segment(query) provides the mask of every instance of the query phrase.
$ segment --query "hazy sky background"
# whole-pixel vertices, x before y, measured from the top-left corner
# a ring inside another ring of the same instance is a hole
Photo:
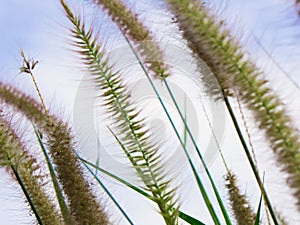
[[[46,0],[42,1],[34,0],[11,0],[2,2],[0,9],[0,29],[1,33],[0,52],[0,80],[11,83],[36,97],[36,94],[29,76],[17,73],[21,62],[18,49],[22,48],[26,54],[40,61],[35,71],[37,81],[48,106],[52,110],[71,120],[76,89],[82,74],[77,61],[72,58],[74,54],[67,50],[68,42],[65,31],[69,24],[66,20],[60,7],[58,1]],[[299,116],[300,104],[299,91],[267,55],[256,40],[258,39],[272,57],[277,61],[296,83],[300,85],[299,67],[299,46],[300,22],[293,6],[288,0],[270,0],[264,1],[256,0],[250,1],[234,0],[228,1],[224,0],[222,4],[218,4],[218,8],[228,20],[234,35],[241,38],[246,50],[257,60],[262,69],[266,71],[266,75],[275,91],[280,93],[287,105],[289,111],[294,117],[296,126],[300,127]],[[0,225],[31,224],[30,219],[26,219],[27,211],[21,210],[25,204],[19,189],[6,174],[1,171],[0,182]],[[284,181],[276,165],[268,163],[271,156],[264,152],[268,147],[262,143],[264,138],[254,135],[254,139],[257,141],[258,157],[261,161],[261,171],[267,170],[276,173],[270,178],[266,173],[266,183],[270,191],[276,198],[272,199],[277,206],[285,198],[286,209],[282,212],[293,225],[300,222],[299,213],[293,213],[293,205],[289,203],[291,199],[286,188],[281,188]],[[135,224],[151,225],[164,223],[156,213],[154,205],[117,184],[108,180],[107,185],[128,212]],[[258,204],[259,197],[255,186],[244,172],[248,165],[241,151],[239,143],[230,131],[231,125],[229,121],[226,125],[226,135],[223,140],[222,144],[230,165],[239,176],[240,186],[245,189],[254,205]],[[180,192],[182,208],[207,224],[212,224],[206,211],[196,204],[201,200],[199,192],[195,190],[193,180],[186,175],[181,181],[184,187]],[[164,26],[158,27],[159,21],[169,21],[168,15],[160,14],[159,7],[163,5],[160,1],[144,1],[135,4],[131,4],[137,13],[142,12],[152,16],[142,16],[148,22],[155,22],[151,27],[152,31],[165,30]],[[211,166],[211,170],[217,177],[217,184],[222,188],[222,175],[217,176],[220,172],[219,156]],[[116,223],[126,224],[125,220],[117,221],[120,216],[117,210],[112,208],[112,214],[115,214]],[[102,28],[106,34],[115,33],[115,26]],[[85,1],[75,0],[72,5]],[[82,6],[73,7],[81,12]],[[93,11],[86,11],[84,13],[93,15]],[[185,169],[182,174],[189,174]],[[119,37],[113,37],[116,41]]]

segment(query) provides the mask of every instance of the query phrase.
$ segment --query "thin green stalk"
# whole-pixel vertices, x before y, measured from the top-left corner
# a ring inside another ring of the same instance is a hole
[[[36,218],[39,225],[43,225],[45,223],[43,223],[41,218],[39,214],[37,209],[36,209],[35,205],[28,192],[26,187],[23,182],[14,166],[11,166],[11,168],[17,180],[17,181],[21,187],[22,190],[30,206],[32,211]]]
[[[248,160],[250,164],[252,170],[254,174],[264,199],[267,205],[273,221],[275,225],[279,225],[277,218],[272,206],[271,201],[270,201],[260,176],[257,170],[256,165],[252,158],[251,153],[244,138],[241,130],[230,103],[228,97],[225,96],[224,99],[225,103],[229,113],[234,125],[239,138],[246,154]]]
[[[58,181],[57,176],[53,167],[53,165],[45,147],[44,144],[41,139],[40,135],[37,130],[33,123],[33,125],[35,134],[38,140],[39,144],[41,148],[47,163],[48,168],[51,178],[56,195],[64,221],[66,225],[71,225],[75,223],[73,220],[69,210],[67,204],[63,195],[63,192]]]
[[[125,35],[124,37],[125,39],[139,63],[151,86],[154,91],[157,98],[158,98],[159,102],[163,108],[164,112],[165,112],[168,119],[180,143],[183,148],[184,151],[192,170],[203,198],[211,216],[215,224],[220,224],[219,220],[217,216],[209,198],[202,183],[201,179],[197,172],[188,152],[183,141],[180,136],[179,132],[178,132],[172,119],[155,86],[141,60],[134,48],[129,40]]]
[[[165,78],[163,81],[166,87],[178,112],[183,122],[188,134],[191,139],[197,153],[203,165],[207,175],[209,179],[220,207],[227,225],[228,224],[229,225],[231,224],[230,218],[224,205],[216,186],[210,173],[204,159],[196,142],[190,130],[188,125],[185,120],[180,109],[174,96],[171,89],[168,84],[167,80]]]
[[[233,89],[237,91],[244,104],[252,111],[259,126],[264,132],[274,152],[277,157],[277,161],[282,165],[282,169],[288,174],[288,185],[294,190],[294,194],[300,211],[300,187],[299,183],[300,177],[300,147],[299,134],[295,128],[292,120],[284,110],[284,106],[279,98],[271,89],[266,86],[266,81],[262,73],[249,58],[246,58],[239,44],[230,34],[229,30],[225,28],[224,23],[217,20],[215,15],[211,14],[202,4],[202,1],[182,0],[166,0],[176,18],[183,35],[192,51],[206,63],[212,71],[216,78],[225,96],[230,96]]]
[[[187,143],[187,130],[185,126],[184,128],[183,139],[183,143],[186,149]],[[186,97],[184,100],[184,120],[186,124],[187,119],[186,104]]]
[[[262,195],[261,195],[258,208],[256,215],[256,217],[254,225],[259,225],[260,223],[260,213],[261,209],[262,199],[263,198]]]
[[[94,177],[98,183],[102,188],[105,192],[110,198],[117,207],[128,222],[129,224],[134,225],[134,224],[131,220],[127,214],[118,202],[111,193],[106,187],[103,183],[99,178],[96,173],[93,172],[86,162],[82,161],[78,154],[76,152],[77,157],[81,160],[86,168]],[[96,169],[97,172],[99,167],[98,165],[94,165],[98,168],[94,168]]]

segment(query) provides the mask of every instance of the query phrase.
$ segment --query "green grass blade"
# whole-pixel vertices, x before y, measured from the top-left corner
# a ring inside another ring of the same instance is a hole
[[[153,200],[150,195],[141,189],[133,185],[119,177],[107,171],[106,170],[96,166],[96,165],[82,158],[78,155],[77,154],[78,159],[82,161],[85,164],[90,166],[104,174],[114,179],[128,187],[140,194],[148,198],[148,199],[153,201]],[[186,214],[179,210],[179,217],[183,220],[192,225],[205,225],[205,224],[194,218]]]
[[[48,168],[51,178],[53,185],[58,201],[59,205],[64,221],[67,225],[72,225],[73,223],[71,215],[64,197],[63,194],[62,190],[59,183],[54,169],[50,158],[47,152],[43,142],[42,143],[41,137],[35,126],[36,125],[33,125],[34,131],[42,151],[46,160]]]
[[[186,126],[184,126],[183,141],[185,148],[187,144],[187,130]],[[186,104],[186,97],[185,95],[184,102],[184,123],[186,123],[187,119]]]
[[[43,223],[41,218],[32,200],[31,199],[30,194],[28,192],[26,187],[22,181],[22,180],[19,175],[19,173],[18,173],[16,168],[13,166],[11,166],[11,168],[24,194],[33,212],[36,217],[37,221],[39,225],[43,225],[45,223]]]
[[[254,225],[259,225],[260,221],[260,216],[262,201],[262,195],[261,195],[258,208],[255,221]]]
[[[181,111],[179,107],[171,89],[169,85],[168,84],[167,79],[164,79],[163,81],[166,87],[179,114],[184,124],[186,132],[190,135],[189,136],[191,139],[197,153],[201,161],[213,189],[224,218],[225,221],[227,225],[231,225],[232,224],[229,216],[222,200],[220,196],[219,192],[211,175],[206,164],[198,146],[191,132],[184,116],[183,116]]]
[[[124,216],[128,222],[129,224],[134,225],[134,224],[131,220],[127,214],[123,209],[121,206],[109,191],[103,183],[99,178],[96,172],[99,171],[97,168],[98,166],[94,168],[97,171],[95,172],[94,173],[90,167],[89,167],[87,163],[83,162],[83,163],[86,168],[94,177],[98,183],[103,189],[106,193],[111,199],[120,211]],[[77,155],[79,159],[81,158]]]
[[[99,168],[100,166],[100,149],[101,151],[100,146],[101,146],[99,138],[97,136],[97,153],[96,164]],[[97,134],[99,134],[99,131],[97,126],[96,130],[97,128]],[[98,170],[95,170],[95,174],[97,175]]]
[[[183,220],[192,225],[205,225],[205,224],[188,215],[180,211],[179,212],[179,217]]]
[[[150,77],[150,76],[142,62],[139,56],[130,42],[128,38],[124,35],[123,34],[124,38],[125,39],[139,63],[149,82],[155,93],[155,94],[159,101],[175,133],[181,145],[182,146],[188,160],[189,165],[190,165],[192,170],[198,186],[203,198],[209,212],[215,224],[220,224],[220,222],[216,214],[212,204],[210,200],[202,183],[201,179],[198,174],[187,150],[182,139],[181,138],[179,132],[178,132],[172,119],[155,86],[153,82]]]
[[[230,103],[228,97],[224,97],[224,100],[229,113],[234,125],[236,131],[240,140],[244,150],[247,158],[250,164],[252,170],[254,174],[262,194],[265,202],[271,215],[273,221],[275,225],[279,225],[279,223],[276,215],[270,200],[266,191],[264,187],[263,182],[258,171],[255,163],[253,158],[252,157],[250,151],[246,142],[244,138],[238,122]]]

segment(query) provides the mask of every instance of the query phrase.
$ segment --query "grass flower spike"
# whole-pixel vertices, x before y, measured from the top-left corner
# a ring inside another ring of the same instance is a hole
[[[78,159],[74,153],[74,143],[73,138],[70,133],[68,126],[55,117],[46,115],[44,112],[44,107],[29,96],[27,96],[16,89],[4,84],[0,84],[0,99],[5,103],[13,106],[16,110],[20,112],[36,125],[48,140],[48,148],[57,172],[58,179],[62,185],[63,190],[67,197],[71,213],[79,224],[99,224],[103,225],[108,223],[108,217],[103,210],[96,199],[89,185],[83,176],[83,172]]]
[[[138,20],[137,16],[133,13],[119,0],[93,0],[94,3],[101,6],[105,9],[112,19],[118,26],[124,35],[130,40],[132,40],[135,45],[137,51],[142,57],[144,63],[150,70],[149,72],[153,71],[156,76],[160,79],[165,79],[169,75],[167,71],[167,66],[163,62],[163,55],[159,47],[155,42],[149,30]]]
[[[129,95],[118,74],[110,71],[110,67],[104,57],[104,53],[96,39],[93,39],[93,32],[92,28],[86,30],[83,22],[71,12],[68,6],[61,0],[67,16],[73,26],[71,30],[74,39],[74,43],[79,50],[86,65],[96,84],[100,89],[102,93],[100,97],[104,101],[107,111],[112,113],[114,121],[112,128],[118,130],[113,134],[139,176],[145,185],[145,189],[151,193],[153,199],[157,204],[166,223],[170,225],[177,224],[178,211],[173,208],[176,203],[174,200],[174,189],[169,188],[169,181],[165,180],[156,147],[149,143],[148,133],[143,127],[143,121],[137,118],[137,110],[130,104]]]
[[[84,67],[84,78],[88,77],[91,90],[81,81],[77,90],[74,83],[69,87],[75,91],[66,92],[64,79],[71,79],[60,74],[62,81],[57,88],[57,97],[75,97],[73,110],[68,108],[74,123],[70,124],[48,110],[37,83],[35,69],[40,63],[20,50],[22,62],[18,72],[31,79],[37,96],[31,97],[11,85],[0,82],[0,167],[2,172],[6,172],[20,188],[25,200],[28,219],[38,225],[164,224],[169,225],[187,224],[194,225],[214,224],[221,225],[297,224],[300,211],[300,133],[281,98],[270,86],[263,71],[245,50],[239,39],[232,34],[224,19],[214,11],[213,5],[201,0],[172,0],[139,2],[130,0],[87,0],[83,2],[70,0],[59,0],[60,17],[54,17],[59,20],[64,18],[69,25],[64,36],[72,43],[69,47]],[[259,50],[264,50],[263,63],[268,56],[273,67],[299,91],[298,85],[282,67],[293,64],[274,60],[269,48],[265,45],[253,35]],[[274,3],[255,2],[256,6],[272,5],[272,10],[265,13],[260,26],[251,26],[251,33],[256,34],[263,30],[269,35],[276,30],[265,27],[265,22],[271,19]],[[53,74],[71,61],[49,49],[39,49],[58,58],[44,72]],[[90,122],[94,123],[95,106],[101,115],[94,130],[84,134],[84,142],[79,144],[83,128],[91,129]],[[83,16],[74,11],[68,3],[84,8],[89,13]],[[20,12],[32,16],[37,12],[30,4]],[[163,7],[164,12],[144,11],[153,6]],[[236,9],[237,4],[229,1],[227,14]],[[105,20],[95,21],[95,13],[105,14]],[[6,68],[8,60],[3,60],[3,71],[14,71]],[[237,13],[245,11],[254,13],[243,5]],[[156,37],[163,37],[168,43],[159,43]],[[281,169],[286,184],[277,176]],[[284,55],[289,46],[280,47]],[[298,8],[300,0],[295,0],[294,5]],[[247,200],[246,189],[252,201]],[[5,211],[12,207],[4,204]],[[79,129],[73,132],[71,125]],[[68,65],[73,68],[77,61]],[[264,183],[265,173],[269,180]],[[106,40],[114,46],[105,45]],[[225,124],[229,118],[231,126]],[[18,208],[16,213],[24,215]],[[29,22],[20,20],[21,25]],[[109,30],[99,30],[102,26]],[[59,96],[62,92],[69,96]],[[50,9],[58,11],[57,6]],[[44,70],[45,64],[38,69]],[[48,82],[42,78],[39,82]],[[245,182],[238,185],[238,180]]]
[[[248,200],[245,195],[241,194],[241,192],[237,185],[236,176],[231,173],[233,172],[229,171],[228,171],[226,175],[226,187],[228,190],[229,199],[231,204],[232,209],[238,225],[253,225],[255,220],[255,215],[252,210]]]
[[[5,121],[5,120],[1,114],[0,123],[0,166],[6,168],[16,180],[19,184],[26,197],[26,199],[30,206],[33,213],[40,224],[58,225],[63,224],[61,216],[56,209],[54,205],[47,194],[46,194],[43,186],[43,182],[45,182],[45,178],[38,175],[40,168],[40,166],[36,163],[36,159],[30,155],[23,145],[20,139],[11,127],[9,123]]]
[[[284,109],[283,104],[267,85],[263,75],[250,59],[246,57],[237,41],[231,36],[229,31],[224,28],[223,23],[218,22],[215,16],[202,6],[202,1],[182,0],[166,0],[177,19],[178,23],[183,35],[192,51],[205,61],[212,71],[217,79],[225,97],[231,93],[236,92],[245,105],[252,111],[261,129],[265,131],[266,136],[269,141],[272,148],[277,157],[277,160],[288,175],[288,184],[295,190],[294,195],[298,201],[299,211],[300,209],[300,153],[299,132],[293,127],[293,122]]]

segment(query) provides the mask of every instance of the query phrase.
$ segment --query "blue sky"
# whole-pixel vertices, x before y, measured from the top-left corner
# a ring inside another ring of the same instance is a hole
[[[66,47],[68,40],[65,36],[65,29],[68,25],[60,8],[58,1],[47,0],[43,1],[33,0],[22,1],[18,0],[11,0],[2,2],[0,9],[0,29],[1,33],[0,52],[0,76],[3,81],[11,83],[34,96],[35,92],[29,77],[23,74],[19,74],[18,68],[21,60],[19,56],[19,48],[23,49],[26,55],[40,60],[36,70],[36,78],[46,102],[50,109],[63,115],[68,118],[72,117],[73,104],[78,84],[82,76],[82,72],[76,60],[71,57],[75,56]],[[300,106],[299,91],[267,55],[256,41],[256,37],[276,61],[277,61],[296,83],[300,84],[299,61],[300,46],[298,43],[300,31],[300,23],[292,4],[287,5],[288,1],[280,0],[254,1],[231,0],[217,6],[223,13],[225,18],[229,18],[228,22],[233,34],[240,38],[246,49],[266,73],[266,75],[275,91],[281,94],[291,114],[296,119],[299,114]],[[10,225],[22,223],[27,211],[20,210],[25,204],[20,199],[21,194],[16,190],[10,179],[1,171],[0,182],[0,224]],[[116,196],[126,207],[136,224],[150,225],[155,224],[163,224],[161,218],[156,214],[154,206],[140,197],[114,183],[107,183]],[[243,171],[245,159],[243,155],[239,154],[239,143],[230,134],[223,138],[223,146],[228,155],[230,161],[235,162],[234,167],[239,173],[242,186],[246,188],[251,200],[256,204],[259,197],[256,193],[252,182],[247,179]],[[180,182],[185,183],[186,187],[181,193],[183,208],[192,214],[205,221],[209,221],[207,213],[200,212],[195,197],[191,194],[194,189],[193,182],[186,177]],[[153,17],[143,17],[147,21],[157,21],[150,27],[155,31],[160,29],[164,31],[164,27],[157,27],[160,21],[165,19],[163,15],[151,10],[157,10],[161,5],[160,1],[154,1],[148,2],[144,0],[135,5],[137,12],[146,12]],[[277,190],[283,180],[277,180],[273,177],[266,177],[266,181],[270,186],[270,191],[279,195],[279,199],[274,200],[276,204],[280,204],[280,198],[290,199],[286,194],[287,190]],[[274,170],[281,176],[276,166],[267,164],[269,157],[262,151],[257,154],[262,158],[262,170]],[[289,217],[292,211],[292,206],[288,206],[283,214]],[[213,163],[211,167],[214,172],[218,173],[218,163]],[[291,218],[291,222],[300,221],[300,217],[294,214]],[[114,32],[109,28],[104,28],[107,33]],[[111,211],[116,214],[116,221],[120,217],[115,210]],[[295,123],[300,128],[300,122],[295,119]],[[258,147],[268,148],[264,145],[259,143]],[[218,183],[222,183],[222,177],[219,177]],[[231,125],[227,123],[227,129],[230,130]],[[119,224],[126,224],[122,219]],[[77,0],[69,2],[85,2]],[[211,0],[212,4],[219,1]],[[78,5],[75,9],[82,9]],[[264,139],[257,136],[258,140]],[[135,213],[138,207],[139,213]],[[149,6],[153,4],[153,9]],[[217,158],[216,162],[221,159]]]

